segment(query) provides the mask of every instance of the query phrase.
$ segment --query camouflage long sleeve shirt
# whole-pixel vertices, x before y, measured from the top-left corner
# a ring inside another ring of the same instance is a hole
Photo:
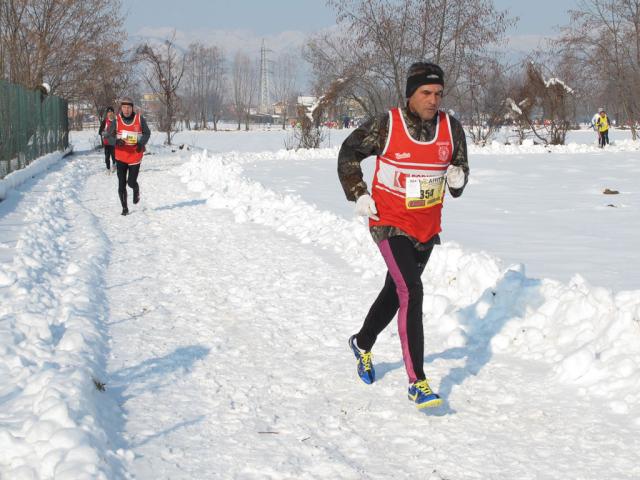
[[[367,185],[363,178],[361,163],[365,158],[380,155],[384,150],[387,138],[389,123],[389,116],[388,112],[378,117],[368,120],[347,137],[341,147],[338,158],[338,173],[341,184],[348,200],[355,201],[362,195],[369,193]],[[448,188],[453,197],[460,197],[467,183],[469,171],[465,133],[462,126],[458,120],[450,116],[450,120],[453,142],[453,151],[451,164],[461,167],[465,174],[465,184],[459,189]],[[436,132],[436,117],[428,121],[423,121],[406,107],[402,107],[401,111],[409,133],[414,140],[425,142],[433,140]],[[372,226],[370,230],[374,241],[378,243],[393,236],[401,235],[410,238],[418,250],[430,249],[433,244],[432,240],[422,243],[397,227],[389,226]]]

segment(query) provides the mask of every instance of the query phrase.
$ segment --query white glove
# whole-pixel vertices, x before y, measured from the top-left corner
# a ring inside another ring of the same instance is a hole
[[[356,204],[356,213],[361,216],[369,217],[377,221],[379,220],[379,217],[375,214],[377,214],[377,210],[375,202],[369,194],[363,194],[357,199]]]
[[[450,188],[458,189],[464,186],[465,178],[464,170],[461,167],[453,165],[449,165],[446,174],[447,183]]]

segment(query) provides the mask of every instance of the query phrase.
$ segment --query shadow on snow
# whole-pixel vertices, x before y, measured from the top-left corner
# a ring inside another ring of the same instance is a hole
[[[193,200],[180,202],[170,205],[163,206],[155,208],[156,211],[169,210],[186,207],[201,205],[206,203],[206,199],[202,199],[198,200]]]
[[[515,318],[524,317],[529,309],[536,309],[545,302],[539,291],[540,280],[526,278],[522,272],[515,270],[508,270],[494,287],[487,289],[476,302],[461,309],[458,313],[459,319],[467,338],[465,346],[450,348],[439,353],[425,355],[425,363],[431,363],[438,359],[455,360],[464,359],[464,365],[452,368],[440,383],[439,394],[444,400],[443,406],[426,414],[443,415],[457,413],[450,406],[448,400],[454,387],[463,383],[471,376],[476,376],[491,359],[492,355],[491,341],[502,329],[507,322]],[[483,304],[490,304],[484,316],[478,316]]]
[[[450,360],[464,360],[463,366],[453,368],[442,378],[438,392],[444,400],[442,407],[422,410],[425,415],[440,416],[457,413],[450,406],[448,400],[455,386],[460,385],[472,376],[476,376],[491,359],[492,355],[491,341],[502,329],[506,323],[512,319],[525,316],[528,309],[536,309],[545,302],[539,291],[540,280],[527,278],[520,270],[507,270],[495,287],[489,288],[473,303],[461,309],[457,313],[461,325],[466,335],[466,342],[464,346],[451,348],[423,357],[426,365],[439,359]],[[377,381],[381,379],[389,372],[404,367],[403,361],[383,362],[375,364]],[[478,313],[488,304],[486,312],[482,317]]]
[[[198,345],[177,348],[174,352],[161,357],[148,359],[135,366],[124,368],[115,372],[111,376],[113,387],[120,399],[120,404],[124,404],[129,399],[144,391],[145,392],[157,390],[166,384],[175,381],[174,372],[188,373],[196,362],[206,357],[211,349]]]

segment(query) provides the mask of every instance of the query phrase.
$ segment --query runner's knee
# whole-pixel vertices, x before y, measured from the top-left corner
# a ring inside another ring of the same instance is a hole
[[[400,300],[405,299],[409,302],[414,301],[421,301],[423,297],[423,287],[422,283],[420,279],[416,281],[408,284],[404,284],[397,286],[397,293]]]

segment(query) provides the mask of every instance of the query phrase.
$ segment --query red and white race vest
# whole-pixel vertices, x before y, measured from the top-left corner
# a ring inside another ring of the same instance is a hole
[[[140,136],[142,132],[140,116],[136,113],[131,124],[126,124],[120,115],[117,115],[117,127],[116,138],[124,141],[124,145],[120,145],[116,144],[115,151],[115,156],[116,160],[132,165],[139,164],[143,157],[143,152],[138,152],[136,148]]]
[[[400,109],[396,108],[389,113],[389,129],[385,149],[377,158],[372,191],[372,196],[377,206],[379,221],[370,219],[370,226],[377,225],[395,226],[421,242],[425,242],[441,231],[441,212],[445,189],[445,173],[451,161],[453,152],[453,142],[449,117],[445,112],[439,111],[434,139],[429,142],[416,141],[410,136]]]

